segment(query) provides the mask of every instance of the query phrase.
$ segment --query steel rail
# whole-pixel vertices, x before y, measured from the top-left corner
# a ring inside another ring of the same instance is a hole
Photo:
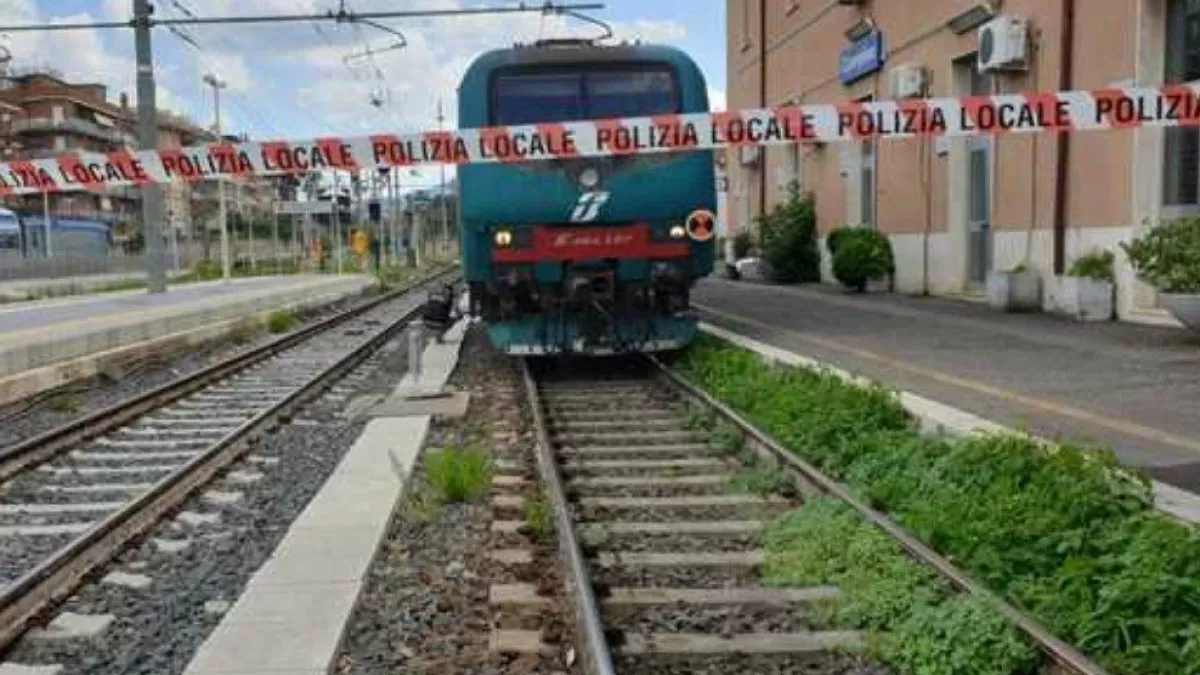
[[[718,412],[790,469],[798,473],[814,487],[846,504],[898,542],[915,559],[936,571],[956,588],[990,602],[1012,624],[1025,634],[1055,663],[1081,675],[1108,675],[1104,669],[1072,646],[1058,638],[1033,618],[1028,616],[988,589],[906,531],[889,517],[858,499],[843,485],[826,475],[813,465],[789,451],[775,439],[754,426],[737,412],[668,368],[656,357],[647,355],[647,359],[657,366],[659,374],[673,386]]]
[[[565,562],[568,572],[564,581],[567,593],[574,601],[577,627],[582,630],[585,646],[584,662],[586,671],[594,675],[615,675],[610,649],[603,629],[601,616],[577,533],[564,491],[561,476],[553,456],[551,444],[537,386],[527,359],[521,359],[521,366],[529,404],[533,415],[536,435],[536,454],[539,472],[553,511],[560,556]]]
[[[0,591],[0,652],[6,652],[35,619],[70,595],[85,579],[177,507],[195,491],[206,484],[254,445],[258,434],[285,419],[332,383],[359,365],[403,328],[410,318],[420,312],[419,304],[387,327],[297,388],[284,399],[257,414],[118,511],[112,514]],[[186,380],[195,379],[210,384],[218,371],[224,377],[272,356],[318,333],[335,327],[381,304],[417,290],[423,286],[457,270],[432,275],[407,290],[393,292],[370,300],[332,318],[196,374],[171,383],[150,394],[177,387],[191,392],[196,388],[184,385]],[[133,401],[140,410],[156,398],[152,396],[139,396]],[[80,421],[67,425],[74,430],[64,435],[79,437]],[[166,400],[173,401],[183,395],[172,391]],[[238,363],[237,368],[221,368],[231,363]],[[63,436],[52,433],[43,435],[57,439]]]
[[[155,409],[160,408],[230,376],[241,370],[285,351],[313,337],[380,305],[439,279],[458,272],[454,269],[430,275],[407,289],[398,289],[367,300],[342,313],[284,335],[266,344],[160,386],[81,417],[31,438],[0,449],[0,481],[5,481],[30,467],[44,462],[80,443],[110,432]]]

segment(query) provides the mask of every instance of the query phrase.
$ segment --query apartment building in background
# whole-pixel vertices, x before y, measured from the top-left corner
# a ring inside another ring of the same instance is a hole
[[[1193,127],[950,139],[914,139],[750,148],[727,152],[730,230],[736,232],[786,196],[786,186],[793,180],[815,195],[821,234],[843,225],[873,226],[890,237],[896,257],[896,291],[945,295],[981,295],[989,271],[1009,269],[1025,261],[1042,275],[1046,308],[1057,307],[1057,279],[1077,257],[1093,249],[1117,250],[1118,313],[1123,320],[1164,321],[1154,290],[1137,281],[1118,246],[1162,219],[1200,215],[1200,130]],[[1200,0],[727,0],[728,97],[730,110],[768,106],[1162,85],[1200,80]],[[991,25],[990,36],[981,59],[981,28]],[[1016,58],[1001,61],[998,55],[1011,47]]]
[[[122,92],[116,103],[110,102],[105,85],[69,83],[62,74],[42,67],[6,73],[0,79],[0,153],[4,153],[4,161],[49,158],[69,152],[111,152],[137,148],[137,116],[128,96]],[[141,189],[135,187],[107,189],[103,194],[83,191],[49,195],[52,216],[96,220],[112,224],[140,224],[142,217]],[[191,185],[180,182],[163,186],[165,231],[172,226],[183,239],[199,236],[203,227],[215,228],[218,194],[215,181]],[[266,218],[277,191],[273,180],[253,177],[226,186],[231,213],[242,213],[249,218]],[[158,118],[158,148],[171,149],[212,142],[217,136],[177,114],[160,110]],[[7,197],[7,206],[40,218],[43,208],[43,196],[37,194]],[[245,141],[245,137],[227,136],[227,142]]]

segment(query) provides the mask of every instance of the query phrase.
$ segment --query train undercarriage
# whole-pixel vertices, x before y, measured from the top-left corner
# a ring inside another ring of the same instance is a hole
[[[565,353],[599,354],[666,351],[681,348],[690,342],[696,331],[696,318],[691,315],[689,301],[691,280],[683,270],[673,264],[608,260],[538,266],[542,269],[499,269],[495,280],[470,284],[472,314],[485,319],[493,345],[511,354],[542,354]],[[638,274],[630,267],[648,267],[649,275]]]

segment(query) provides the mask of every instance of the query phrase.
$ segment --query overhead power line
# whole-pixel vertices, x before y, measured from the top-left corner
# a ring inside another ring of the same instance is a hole
[[[497,14],[534,13],[570,15],[589,21],[594,20],[581,16],[579,12],[605,9],[605,5],[597,3],[556,4],[548,2],[542,5],[532,6],[522,4],[517,6],[499,7],[467,8],[448,10],[419,10],[376,12],[354,12],[342,7],[336,12],[330,11],[323,14],[294,14],[172,18],[160,19],[148,17],[141,20],[148,26],[244,24],[263,23],[333,21],[337,23],[353,23],[381,19],[427,18]],[[95,29],[134,28],[139,22],[134,19],[123,22],[94,22],[0,26],[0,32]]]

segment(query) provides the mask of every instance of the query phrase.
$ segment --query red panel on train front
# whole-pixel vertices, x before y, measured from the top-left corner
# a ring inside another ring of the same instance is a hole
[[[577,227],[537,226],[534,230],[533,247],[521,249],[507,248],[493,248],[492,261],[504,263],[530,263],[542,261],[558,261],[611,258],[622,259],[654,259],[687,258],[691,251],[687,242],[651,242],[649,225],[642,223],[629,226],[609,227]]]

